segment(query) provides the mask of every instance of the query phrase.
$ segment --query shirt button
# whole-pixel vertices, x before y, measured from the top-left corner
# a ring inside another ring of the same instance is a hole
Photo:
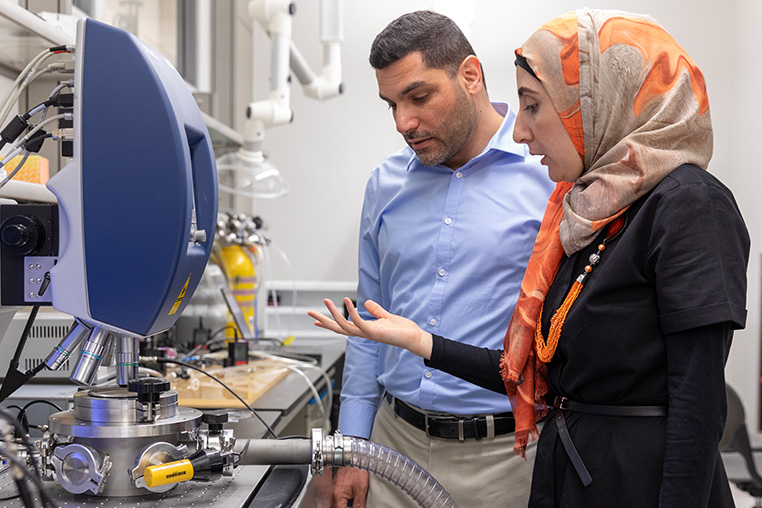
[[[437,324],[437,320],[433,318],[428,322],[432,325],[432,326]]]
[[[428,370],[425,374],[425,377],[428,379],[432,377],[432,373],[429,371]]]
[[[462,178],[463,174],[459,171],[454,175],[459,179]]]
[[[444,276],[446,272],[445,269],[441,268],[438,270],[438,274],[441,276]]]
[[[452,223],[452,219],[448,217],[444,221],[445,224],[450,225]]]

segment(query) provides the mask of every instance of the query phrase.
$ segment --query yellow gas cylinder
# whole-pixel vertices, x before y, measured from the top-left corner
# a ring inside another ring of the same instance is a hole
[[[234,245],[221,248],[222,267],[228,279],[231,288],[243,315],[247,323],[251,324],[255,322],[256,271],[254,263],[243,247],[238,245]],[[233,337],[232,329],[228,329],[226,336]],[[230,325],[234,324],[231,319]]]

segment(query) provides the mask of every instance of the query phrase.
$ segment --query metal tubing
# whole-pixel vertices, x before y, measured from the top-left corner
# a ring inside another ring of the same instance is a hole
[[[274,465],[297,464],[310,464],[312,461],[312,442],[308,439],[290,439],[284,440],[262,439],[252,439],[248,441],[248,446],[241,456],[241,465]],[[245,441],[241,440],[239,443],[245,446]]]

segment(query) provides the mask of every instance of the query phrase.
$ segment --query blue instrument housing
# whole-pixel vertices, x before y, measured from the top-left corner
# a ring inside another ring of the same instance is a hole
[[[163,56],[126,31],[89,19],[79,21],[76,51],[74,99],[74,158],[48,185],[58,198],[62,224],[59,262],[51,271],[52,305],[56,309],[121,332],[145,336],[164,331],[175,323],[199,282],[211,252],[216,225],[218,203],[215,159],[209,134],[195,100],[179,74]]]

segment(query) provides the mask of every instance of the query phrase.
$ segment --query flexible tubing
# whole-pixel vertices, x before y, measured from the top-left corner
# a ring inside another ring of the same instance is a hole
[[[374,442],[352,437],[344,436],[344,439],[351,442],[349,461],[345,461],[345,465],[370,472],[390,482],[405,492],[422,508],[459,508],[441,484],[420,466],[413,461],[389,448]]]

